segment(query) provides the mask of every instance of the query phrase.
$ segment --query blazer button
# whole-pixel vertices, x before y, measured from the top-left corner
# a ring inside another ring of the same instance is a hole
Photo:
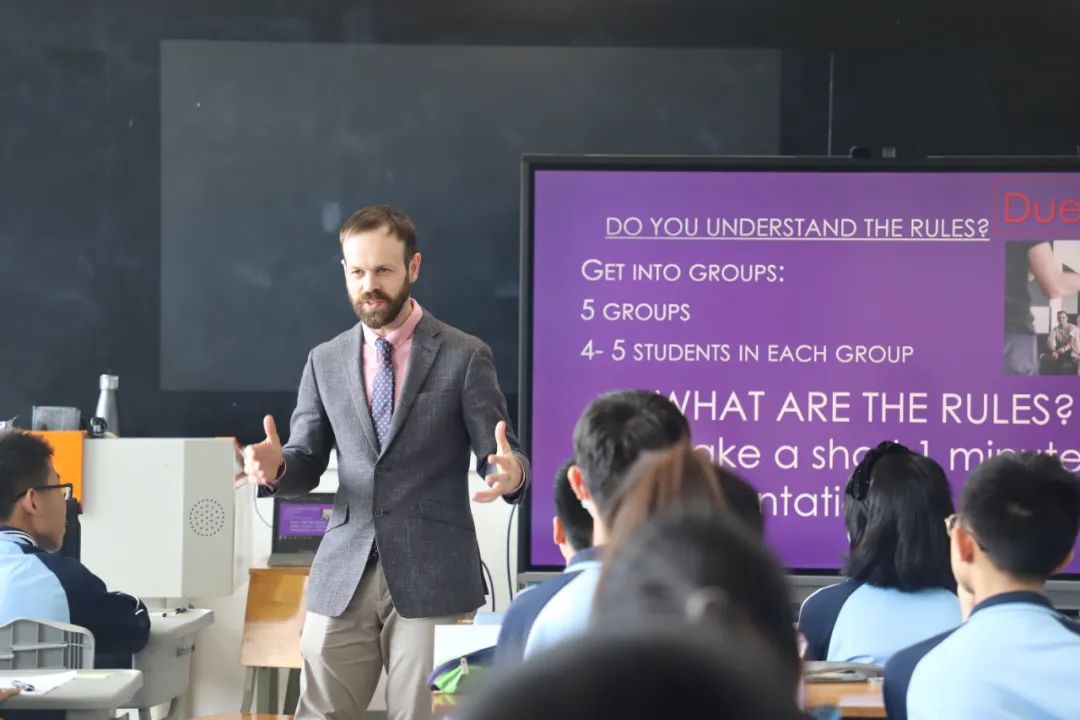
[[[384,510],[381,508],[377,508],[374,513],[375,517],[382,517],[384,514]]]

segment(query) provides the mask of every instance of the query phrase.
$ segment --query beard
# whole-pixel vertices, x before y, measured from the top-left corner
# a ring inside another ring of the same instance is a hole
[[[381,328],[396,319],[410,297],[411,289],[411,284],[407,276],[402,287],[395,296],[391,297],[378,290],[374,290],[363,294],[356,298],[351,300],[354,311],[363,324],[372,330]],[[384,303],[381,307],[371,308],[365,308],[364,302],[378,300]]]

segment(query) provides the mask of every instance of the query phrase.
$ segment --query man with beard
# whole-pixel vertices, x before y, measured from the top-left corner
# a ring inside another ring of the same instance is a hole
[[[245,448],[245,474],[268,492],[291,498],[313,491],[327,466],[331,448],[337,449],[339,484],[330,520],[310,572],[301,649],[304,661],[297,718],[362,718],[384,668],[388,671],[387,704],[391,719],[430,718],[431,700],[424,679],[433,666],[433,626],[470,616],[484,602],[485,588],[467,488],[469,453],[474,452],[489,487],[473,495],[474,502],[519,501],[528,483],[529,463],[508,425],[505,399],[498,386],[490,348],[480,340],[438,321],[409,295],[421,267],[414,226],[406,214],[386,205],[357,210],[345,223],[340,234],[347,291],[361,323],[311,351],[304,368],[287,444],[282,448],[272,416],[264,418],[265,440]]]

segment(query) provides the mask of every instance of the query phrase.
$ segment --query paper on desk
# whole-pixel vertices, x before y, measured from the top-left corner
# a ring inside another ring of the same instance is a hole
[[[78,674],[74,671],[58,673],[54,672],[44,673],[38,673],[30,672],[10,677],[0,677],[0,688],[18,688],[22,690],[22,695],[33,696],[43,695],[75,679]]]

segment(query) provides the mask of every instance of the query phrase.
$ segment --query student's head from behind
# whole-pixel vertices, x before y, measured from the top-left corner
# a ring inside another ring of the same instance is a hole
[[[410,297],[412,284],[417,281],[422,257],[417,251],[416,231],[412,221],[404,212],[386,205],[361,208],[348,218],[341,229],[339,237],[342,249],[342,262],[350,301],[359,319],[369,328],[378,329],[397,320]]]
[[[573,459],[568,459],[557,471],[554,482],[554,502],[556,514],[553,518],[553,541],[559,548],[565,560],[569,561],[576,553],[590,547],[592,543],[593,519],[575,495],[567,477],[568,471],[574,463]]]
[[[1056,456],[1037,453],[1004,453],[985,461],[972,472],[961,493],[957,517],[951,518],[952,562],[957,581],[966,590],[974,592],[980,580],[990,575],[1005,576],[1012,580],[1039,585],[1071,561],[1080,525],[1080,484],[1075,475],[1066,470]]]
[[[609,532],[608,549],[616,548],[628,538],[632,536],[653,517],[673,513],[685,515],[701,514],[711,516],[723,511],[726,505],[725,497],[713,465],[708,457],[692,448],[685,438],[672,447],[643,453],[625,474],[625,481],[609,499],[604,521]]]
[[[46,441],[36,436],[19,431],[0,431],[0,524],[17,528],[29,534],[39,546],[48,551],[56,551],[61,547],[66,529],[66,499],[69,486],[62,485],[52,463],[53,450]]]
[[[662,625],[652,627],[630,626],[615,632],[590,632],[587,637],[573,640],[542,654],[497,679],[471,703],[461,707],[462,720],[594,720],[605,718],[624,720],[651,720],[675,717],[697,717],[715,720],[787,720],[800,717],[784,678],[784,668],[759,645],[736,637],[703,636],[700,632]]]
[[[668,447],[689,436],[690,432],[686,418],[670,400],[654,392],[639,390],[609,392],[593,400],[585,409],[576,424],[573,437],[575,462],[568,475],[576,496],[586,504],[595,520],[607,513],[609,503],[624,484],[626,473],[642,452]]]
[[[850,541],[850,550],[844,566],[844,574],[849,578],[882,587],[911,591],[932,588],[954,589],[955,584],[950,567],[948,537],[941,532],[944,520],[954,512],[950,488],[943,470],[935,461],[893,442],[884,442],[869,451],[853,472],[845,490],[844,500],[845,522]]]
[[[732,515],[740,520],[759,537],[764,537],[764,528],[765,522],[761,507],[760,497],[756,489],[748,482],[727,468],[720,465],[714,464],[713,469],[719,482],[728,509]]]
[[[727,513],[708,516],[700,513],[692,516],[670,515],[655,518],[612,551],[605,564],[593,606],[593,617],[596,628],[648,626],[660,622],[688,627],[717,638],[751,638],[751,643],[766,648],[779,664],[790,697],[797,685],[801,671],[790,593],[780,566],[758,537],[741,522]]]

